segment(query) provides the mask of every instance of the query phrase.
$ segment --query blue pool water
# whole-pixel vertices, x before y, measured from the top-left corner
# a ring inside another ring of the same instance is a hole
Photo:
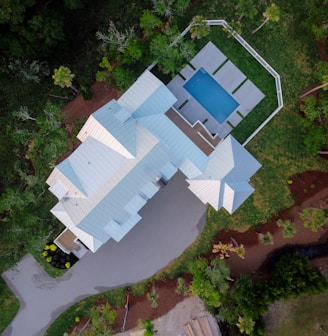
[[[235,99],[217,82],[201,67],[189,80],[184,86],[185,89],[214,117],[218,122],[222,124],[229,116],[239,105]]]

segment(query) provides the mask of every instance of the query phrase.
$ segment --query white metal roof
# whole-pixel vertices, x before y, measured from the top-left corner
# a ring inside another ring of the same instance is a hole
[[[250,178],[261,166],[257,160],[230,135],[223,142],[219,144],[211,154],[206,168],[202,174],[192,179],[187,180],[190,190],[205,203],[210,203],[216,211],[223,206],[229,213],[233,213],[252,193],[254,190],[248,183]]]
[[[254,192],[254,188],[245,181],[240,181],[242,182],[235,182],[225,183],[224,188],[224,194],[222,206],[231,214]]]
[[[205,169],[208,161],[208,158],[204,152],[191,140],[165,115],[161,114],[142,117],[137,119],[142,125],[153,133],[162,143],[166,145],[172,155],[172,163],[180,169],[180,165],[187,159],[202,172]]]
[[[59,200],[63,198],[68,193],[68,189],[61,183],[59,183],[61,182],[57,180],[49,187],[49,191],[51,191]]]
[[[159,79],[150,72],[146,70],[137,80],[118,100],[119,104],[127,109],[132,112],[136,111],[159,87],[163,84]]]
[[[102,243],[84,231],[75,226],[70,217],[60,202],[55,205],[56,206],[51,209],[51,213],[56,217],[82,242],[93,252],[95,252],[102,244]]]
[[[106,104],[90,116],[80,131],[77,137],[83,142],[89,137],[96,139],[107,146],[128,158],[134,157],[136,150],[136,140],[135,136],[136,130],[136,122],[128,111],[120,106],[115,100],[113,100]]]
[[[138,212],[160,188],[156,183],[160,178],[170,179],[179,168],[189,179],[190,189],[205,203],[210,203],[217,209],[223,206],[232,213],[254,189],[247,184],[248,179],[261,165],[233,138],[229,137],[215,149],[208,158],[164,113],[177,101],[170,91],[150,72],[146,71],[118,101],[113,100],[92,114],[80,131],[78,136],[82,143],[70,156],[56,167],[47,180],[51,190],[61,201],[50,211],[91,250],[95,251],[110,238],[120,241],[141,219]]]

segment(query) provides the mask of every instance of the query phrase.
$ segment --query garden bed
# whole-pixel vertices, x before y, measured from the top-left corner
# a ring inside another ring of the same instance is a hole
[[[254,229],[241,233],[234,231],[221,231],[216,240],[225,243],[231,243],[231,236],[240,244],[244,245],[246,250],[245,259],[242,259],[233,253],[230,258],[226,259],[231,269],[232,277],[237,277],[241,274],[248,274],[255,278],[262,278],[266,276],[261,268],[267,257],[271,253],[275,250],[287,245],[308,244],[308,243],[319,244],[327,240],[327,227],[324,227],[315,232],[305,228],[299,217],[299,213],[302,209],[313,206],[327,208],[328,206],[328,173],[324,173],[315,171],[301,173],[291,178],[292,183],[289,181],[289,188],[295,198],[295,205],[287,209],[282,211],[269,222],[262,225],[257,229]],[[139,321],[147,319],[153,320],[166,314],[186,297],[182,294],[177,294],[177,279],[164,279],[153,282],[146,293],[140,296],[130,295],[129,302],[129,311],[126,328],[128,330],[137,326]],[[292,219],[298,230],[294,237],[287,239],[282,237],[282,228],[277,227],[276,222],[278,218],[285,219]],[[122,307],[117,310],[117,316],[114,326],[114,332],[120,332],[122,327],[126,308]],[[264,245],[258,241],[258,232],[268,232],[272,233],[274,245]],[[151,302],[147,296],[147,292],[151,292],[154,287],[158,296],[157,303],[157,308],[152,308]],[[191,279],[189,275],[184,275],[186,285],[190,283]],[[321,268],[328,268],[328,260],[326,265],[319,264]],[[209,257],[213,257],[212,253]]]
[[[57,245],[52,242],[49,242],[49,243],[45,245],[42,255],[45,258],[46,262],[56,268],[61,269],[68,269],[74,265],[79,259],[73,254],[72,253],[68,254],[64,253],[62,250],[57,247]]]

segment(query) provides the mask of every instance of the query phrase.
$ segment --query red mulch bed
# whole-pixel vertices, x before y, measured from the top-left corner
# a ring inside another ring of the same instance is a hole
[[[309,171],[298,175],[292,178],[293,183],[289,185],[291,191],[295,198],[295,205],[282,211],[269,222],[256,229],[252,229],[243,233],[232,231],[221,231],[217,237],[216,242],[231,243],[231,236],[240,244],[244,245],[246,249],[245,259],[241,259],[235,255],[226,260],[230,267],[232,277],[236,278],[243,274],[250,274],[254,279],[266,278],[266,274],[262,274],[262,266],[268,256],[272,251],[288,245],[327,242],[328,234],[327,226],[315,233],[304,227],[298,216],[301,209],[312,206],[328,208],[328,173],[313,171]],[[172,309],[175,305],[183,300],[185,296],[176,294],[177,283],[177,279],[163,279],[153,283],[157,294],[159,295],[157,308],[152,308],[146,293],[141,296],[137,297],[130,294],[129,299],[129,312],[126,327],[126,331],[137,326],[138,322],[147,319],[153,320],[164,315]],[[282,229],[276,226],[276,221],[278,218],[292,220],[299,230],[293,238],[286,239],[282,237]],[[257,232],[265,233],[268,231],[272,232],[274,239],[274,245],[264,245],[259,242]],[[123,324],[125,312],[125,307],[118,308],[118,314],[114,326],[114,333],[120,332]],[[187,285],[191,283],[191,278],[188,274],[183,276]],[[149,291],[153,290],[151,285]]]
[[[151,292],[154,285],[156,293],[160,296],[157,298],[158,307],[156,308],[151,307],[151,302],[147,297],[147,293],[137,297],[130,294],[129,299],[129,312],[126,327],[126,331],[133,328],[138,325],[138,321],[142,321],[146,319],[153,320],[168,313],[171,309],[185,298],[183,294],[176,294],[177,283],[177,279],[165,279],[156,281],[153,285],[149,287],[149,292]],[[114,332],[120,332],[123,324],[125,313],[125,308],[123,307],[118,310],[118,314],[114,326]],[[186,286],[189,286],[191,282],[191,275],[184,275]]]

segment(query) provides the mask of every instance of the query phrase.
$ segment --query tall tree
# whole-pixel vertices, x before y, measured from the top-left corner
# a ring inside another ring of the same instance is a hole
[[[266,24],[270,21],[275,22],[279,21],[280,17],[280,10],[278,6],[273,3],[266,9],[266,10],[263,14],[263,15],[265,18],[263,22],[254,30],[253,30],[252,34],[254,34],[258,31]]]
[[[313,75],[314,75],[315,78],[321,82],[321,84],[307,91],[301,95],[300,96],[299,98],[301,99],[316,91],[320,89],[322,89],[327,92],[328,88],[328,62],[319,61],[316,65],[316,69]]]
[[[252,20],[256,15],[258,12],[258,11],[255,6],[254,1],[255,0],[240,0],[238,1],[237,10],[237,15],[239,15],[237,22],[239,22],[240,23],[243,17],[247,17]]]
[[[64,66],[60,66],[59,68],[54,70],[54,73],[52,77],[54,80],[54,84],[60,86],[61,88],[68,87],[72,89],[77,95],[80,92],[73,86],[72,82],[75,75],[70,72],[72,71],[68,68]]]
[[[328,37],[328,17],[327,2],[322,0],[305,0],[303,3],[304,7],[303,11],[306,16],[305,20],[303,20],[302,25],[312,32],[316,40],[326,40]]]
[[[109,21],[109,23],[107,33],[103,33],[99,31],[96,34],[97,38],[102,41],[103,47],[115,48],[119,53],[123,53],[128,46],[130,42],[136,38],[135,30],[134,27],[130,27],[124,31],[119,31],[115,25],[114,21]]]
[[[148,37],[150,37],[155,33],[155,29],[160,27],[162,26],[162,22],[154,13],[149,10],[144,10],[144,11],[141,17],[140,18],[140,26],[143,30],[144,34]]]
[[[32,6],[36,3],[36,0],[2,0],[1,3],[0,8],[1,6],[0,13],[0,24],[5,23],[10,23],[15,25],[20,23],[24,21],[25,16],[25,12]]]

